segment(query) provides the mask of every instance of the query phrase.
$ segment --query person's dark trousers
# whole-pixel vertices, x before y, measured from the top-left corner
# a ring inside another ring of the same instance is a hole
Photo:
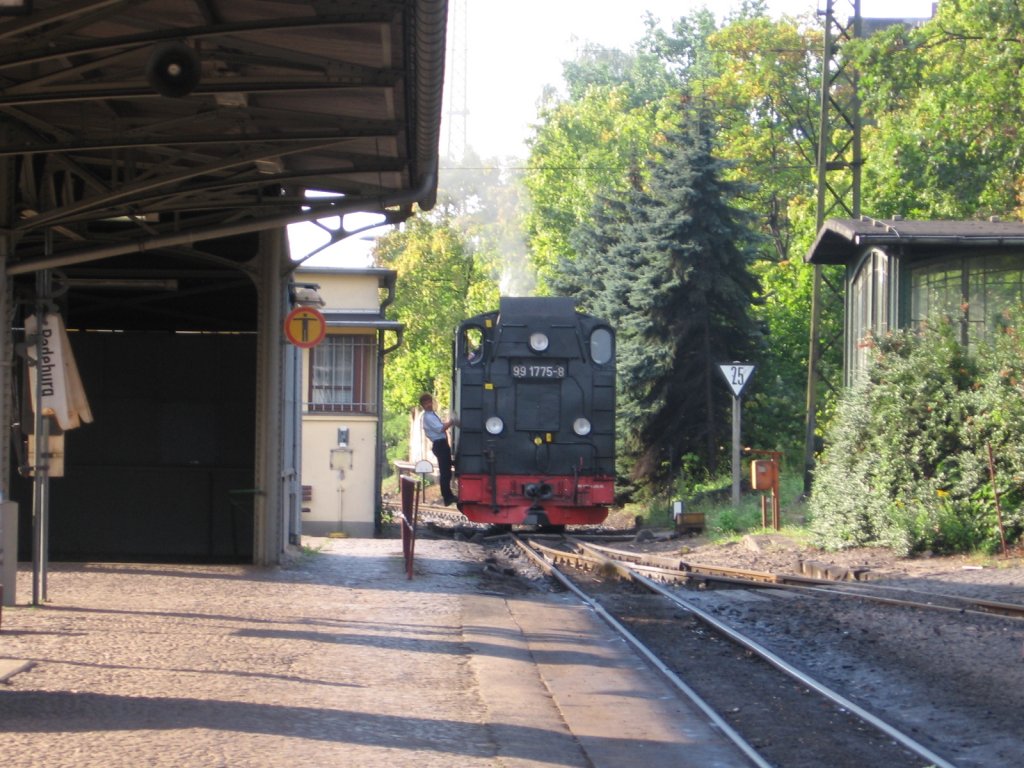
[[[445,506],[455,502],[456,498],[451,489],[452,467],[453,463],[452,458],[451,449],[447,439],[443,438],[432,442],[432,451],[437,459],[439,471],[440,488]]]

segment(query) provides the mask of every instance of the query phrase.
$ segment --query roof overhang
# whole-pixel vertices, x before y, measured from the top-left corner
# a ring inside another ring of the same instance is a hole
[[[988,248],[997,249],[1024,248],[1024,222],[982,221],[978,220],[936,221],[877,220],[865,217],[858,219],[829,219],[824,223],[806,257],[806,261],[815,264],[848,264],[868,247],[880,247],[890,250],[897,248],[904,252],[928,252],[940,249],[971,249]]]
[[[398,321],[383,319],[376,317],[361,317],[340,313],[325,312],[324,315],[327,327],[331,329],[360,330],[381,330],[400,331],[404,329],[404,324]]]
[[[435,203],[448,0],[76,0],[34,0],[29,14],[0,17],[0,236],[0,255],[10,276],[46,269],[172,273],[245,271],[255,235],[300,221],[361,211],[383,213],[386,223],[396,223]],[[311,199],[306,192],[316,190],[333,196]]]

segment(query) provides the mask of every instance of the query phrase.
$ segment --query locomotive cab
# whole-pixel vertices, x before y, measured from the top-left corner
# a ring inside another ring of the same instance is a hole
[[[501,525],[563,526],[569,524],[597,524],[603,521],[614,498],[615,334],[606,321],[578,312],[569,298],[502,298],[497,312],[481,314],[460,324],[456,334],[453,373],[453,406],[460,419],[454,431],[456,473],[459,489],[459,507],[470,520]]]

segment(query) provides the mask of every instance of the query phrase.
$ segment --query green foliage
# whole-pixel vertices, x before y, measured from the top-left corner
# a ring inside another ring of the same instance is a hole
[[[763,286],[763,301],[752,308],[753,315],[766,333],[765,352],[754,361],[757,365],[754,376],[744,392],[743,405],[744,443],[762,449],[785,450],[802,444],[804,421],[804,384],[806,380],[809,331],[809,313],[813,268],[802,261],[758,259],[751,268]]]
[[[569,98],[549,101],[542,109],[525,179],[532,203],[527,230],[532,260],[540,276],[541,290],[575,295],[585,307],[620,324],[620,352],[636,379],[624,387],[619,471],[630,472],[647,446],[644,425],[667,394],[643,383],[661,380],[683,364],[664,354],[665,338],[631,348],[628,340],[667,329],[658,318],[649,323],[641,312],[654,312],[653,295],[672,296],[673,287],[647,274],[669,275],[656,264],[665,258],[654,241],[641,248],[634,232],[650,225],[651,174],[684,112],[700,111],[712,125],[713,152],[722,183],[743,180],[726,195],[729,207],[749,212],[743,246],[752,283],[765,282],[764,302],[751,309],[749,298],[737,301],[759,321],[737,325],[726,344],[714,348],[725,360],[756,353],[757,375],[745,401],[745,439],[759,447],[789,450],[802,443],[812,270],[790,254],[803,254],[815,235],[813,172],[820,73],[821,30],[768,20],[763,2],[750,2],[720,27],[707,9],[675,20],[670,33],[651,25],[632,55],[588,47],[578,61],[565,65]],[[698,455],[712,468],[721,454],[715,417],[693,433],[700,445],[666,447],[659,436],[640,474],[660,482],[670,476],[685,454]],[[693,336],[675,346],[695,356],[684,387],[695,399],[719,396],[718,412],[730,402],[720,383],[695,383],[699,362]],[[824,307],[823,326],[830,334],[842,321],[841,307]],[[839,349],[827,348],[821,364],[838,381]],[[762,333],[771,343],[758,349]]]
[[[952,490],[957,497],[969,500],[974,509],[984,512],[976,524],[984,535],[984,542],[992,550],[997,542],[995,499],[990,482],[989,449],[994,460],[1002,517],[1010,539],[1024,528],[1024,415],[1024,340],[1019,333],[1021,315],[1006,319],[1006,326],[993,336],[989,344],[982,345],[978,354],[979,366],[982,372],[976,384],[967,394],[967,415],[961,427],[964,442],[975,449],[959,457],[957,483]]]
[[[651,279],[664,257],[635,233],[653,225],[650,162],[681,111],[699,109],[713,117],[713,156],[729,162],[722,178],[753,182],[728,204],[753,213],[760,238],[749,271],[763,287],[763,301],[751,309],[768,343],[754,360],[758,371],[744,398],[744,440],[757,447],[789,450],[802,443],[812,269],[801,261],[816,232],[815,166],[821,61],[820,19],[805,27],[788,20],[769,21],[763,3],[755,0],[720,24],[707,9],[674,20],[670,33],[650,25],[646,36],[630,54],[590,46],[565,69],[568,96],[561,100],[549,92],[541,110],[525,177],[532,204],[526,223],[530,262],[539,276],[538,291],[569,291],[596,312],[620,319],[623,338],[643,338],[649,327],[640,310],[655,311],[653,294],[669,295],[681,278]],[[1018,3],[960,0],[939,4],[937,20],[913,29],[898,26],[843,45],[842,54],[858,74],[863,123],[862,210],[875,217],[978,218],[991,214],[1019,217],[1024,211],[1024,152],[1020,152],[1024,109],[1024,13]],[[1005,517],[1017,526],[1024,478],[1024,457],[1013,424],[1020,423],[1019,394],[998,366],[979,359],[979,380],[951,389],[914,391],[908,369],[882,405],[895,424],[908,417],[898,404],[927,396],[938,398],[930,411],[908,410],[922,420],[895,442],[909,459],[890,445],[863,437],[862,455],[833,456],[836,479],[849,472],[848,497],[865,499],[859,511],[840,514],[842,492],[829,501],[827,539],[891,542],[899,548],[960,547],[969,541],[993,541],[995,499],[989,488],[985,441],[994,446]],[[643,427],[667,394],[654,383],[675,368],[656,338],[651,345],[620,350],[636,375],[625,403],[620,470],[634,468],[648,438]],[[652,477],[667,477],[690,456],[688,471],[700,477],[721,450],[680,445],[655,457]],[[887,425],[845,402],[842,424],[829,434],[830,444]],[[820,365],[823,381],[839,382],[840,345],[825,345]],[[823,305],[821,338],[835,338],[843,317],[839,305]],[[830,390],[820,389],[818,427],[828,427],[835,406]],[[953,450],[959,442],[972,447],[940,461],[928,453]],[[879,348],[894,358],[911,353],[910,341],[893,352],[879,339]],[[613,309],[601,313],[599,296]],[[927,369],[943,380],[939,365]],[[882,396],[865,390],[864,399]]]
[[[796,201],[815,198],[812,170],[817,150],[817,104],[820,87],[820,30],[804,30],[789,21],[775,21],[757,15],[737,19],[711,35],[707,42],[712,74],[701,83],[701,101],[716,119],[717,153],[732,163],[732,178],[741,178],[751,183],[748,198],[740,204],[755,213],[770,250],[765,250],[766,259],[788,260],[797,231],[794,225],[792,205]]]
[[[646,519],[660,523],[671,520],[671,499],[684,499],[687,513],[703,513],[705,523],[705,533],[713,540],[729,539],[747,533],[766,530],[762,525],[761,493],[746,493],[740,496],[739,505],[733,505],[731,495],[731,476],[705,477],[690,476],[682,473],[670,498],[666,498],[658,504],[651,503],[651,512]],[[803,484],[801,475],[785,471],[787,465],[784,460],[780,480],[780,491],[782,526],[788,537],[800,539],[806,538],[806,530],[798,526],[803,524]],[[748,474],[748,468],[744,466],[744,475]]]
[[[618,330],[620,457],[632,478],[653,489],[662,488],[674,477],[684,455],[695,454],[713,470],[719,452],[730,399],[718,378],[718,362],[751,357],[759,337],[749,311],[760,289],[749,268],[755,240],[748,214],[730,204],[744,187],[723,179],[725,165],[711,154],[712,140],[708,124],[693,115],[686,131],[667,135],[651,168],[648,187],[617,200],[602,200],[588,221],[578,228],[575,240],[580,258],[562,263],[559,290],[577,297],[588,311],[608,318]]]
[[[661,124],[662,107],[659,102],[635,104],[630,89],[624,85],[589,85],[576,101],[550,105],[541,112],[542,123],[531,143],[531,151],[524,183],[530,195],[531,205],[525,221],[532,265],[537,273],[540,291],[549,291],[561,260],[575,258],[569,242],[570,234],[580,221],[585,220],[599,193],[608,194],[634,186],[649,151],[653,134]]]
[[[1004,520],[1010,541],[1024,533],[1024,484],[1024,387],[1024,347],[1014,328],[1007,328],[973,357],[959,344],[951,325],[941,324],[925,329],[920,335],[910,332],[894,334],[876,341],[874,360],[866,375],[844,394],[827,436],[826,448],[819,462],[811,503],[812,529],[820,546],[830,549],[858,546],[888,546],[901,553],[928,550],[946,552],[995,547],[999,542],[989,468],[989,445],[993,450]]]
[[[937,18],[917,30],[892,29],[851,46],[849,53],[861,74],[865,126],[863,144],[866,163],[863,176],[864,206],[876,216],[904,215],[909,218],[961,218],[1018,213],[1024,172],[1024,153],[1020,153],[1021,127],[1024,122],[1024,82],[1019,75],[1024,64],[1024,12],[1017,3],[992,2],[988,0],[963,0],[955,3],[939,3]]]
[[[762,530],[761,520],[760,501],[750,496],[738,507],[719,505],[709,514],[705,516],[706,531],[714,539],[728,538],[753,531]]]
[[[820,78],[821,29],[803,28],[791,21],[773,21],[756,12],[738,17],[708,36],[706,56],[713,62],[701,84],[701,93],[717,123],[716,152],[730,163],[729,177],[751,181],[746,194],[734,202],[752,213],[763,238],[752,270],[763,286],[763,300],[752,308],[767,338],[765,348],[755,361],[758,370],[744,395],[744,442],[757,447],[789,451],[803,443],[810,309],[813,269],[799,256],[806,252],[815,234],[813,167],[817,140],[816,115]],[[818,367],[825,380],[840,381],[838,348],[826,349]],[[842,306],[824,306],[821,321],[822,338],[833,336],[841,324]],[[830,409],[831,394],[823,390],[820,397],[824,414]]]
[[[389,462],[407,456],[409,415],[423,392],[431,392],[445,405],[450,402],[452,340],[455,327],[464,318],[495,307],[498,300],[496,283],[490,263],[472,250],[459,230],[446,217],[436,222],[424,215],[410,220],[404,227],[380,239],[374,254],[376,266],[394,269],[398,272],[395,300],[389,312],[404,325],[403,344],[386,358],[384,396],[385,420],[385,441]]]

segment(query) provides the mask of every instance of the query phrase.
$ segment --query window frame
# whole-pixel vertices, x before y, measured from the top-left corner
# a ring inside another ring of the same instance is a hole
[[[866,370],[869,357],[870,338],[882,335],[893,327],[894,313],[893,309],[894,293],[892,278],[896,268],[892,255],[881,249],[871,248],[865,252],[853,269],[847,283],[847,320],[846,359],[847,383],[851,383],[858,374]]]
[[[328,333],[322,341],[309,350],[308,361],[307,409],[308,413],[353,413],[375,415],[379,411],[377,379],[379,375],[378,364],[379,343],[376,333]],[[329,364],[333,372],[329,381],[323,381],[323,372]],[[333,356],[330,363],[323,363],[324,355]]]
[[[975,349],[978,343],[988,338],[997,327],[1002,313],[1024,302],[1024,261],[1017,253],[987,252],[976,254],[957,253],[935,257],[909,265],[907,316],[907,326],[917,329],[926,321],[935,319],[936,309],[950,321],[957,323],[961,343],[969,350]],[[933,286],[929,291],[922,284],[923,279],[943,273],[949,275],[945,282],[952,287],[941,297]],[[927,299],[928,309],[921,309],[922,297]],[[1015,300],[1004,300],[1014,291],[1016,296]],[[997,301],[997,292],[1002,294],[1003,301]]]

